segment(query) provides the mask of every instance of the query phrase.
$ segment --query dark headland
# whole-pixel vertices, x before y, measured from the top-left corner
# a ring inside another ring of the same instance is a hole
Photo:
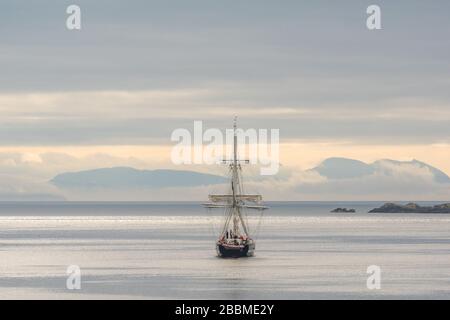
[[[409,203],[405,205],[401,205],[393,203],[385,203],[384,205],[378,208],[373,209],[368,213],[450,213],[450,203],[446,203],[432,206],[421,206],[415,203]]]

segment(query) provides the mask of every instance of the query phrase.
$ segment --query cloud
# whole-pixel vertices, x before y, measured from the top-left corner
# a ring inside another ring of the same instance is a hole
[[[132,157],[117,157],[102,153],[94,153],[81,157],[77,157],[64,153],[47,152],[43,153],[23,152],[0,152],[0,200],[55,199],[60,199],[65,198],[64,194],[60,189],[47,182],[60,172],[77,171],[93,168],[108,167],[130,165],[137,167],[148,165],[149,164]]]
[[[53,200],[60,200],[64,199],[63,193],[61,191],[47,183],[47,181],[24,175],[20,175],[14,174],[15,175],[0,173],[0,200],[29,200],[27,199],[40,200],[46,199]]]
[[[194,120],[203,120],[205,127],[228,129],[234,115],[239,115],[242,128],[281,128],[281,141],[294,141],[300,139],[312,139],[350,141],[354,143],[387,143],[408,144],[420,142],[430,144],[446,142],[450,133],[450,117],[448,105],[444,102],[433,104],[432,99],[424,99],[406,104],[386,100],[381,103],[368,100],[364,104],[338,103],[304,103],[300,104],[283,101],[281,97],[271,102],[270,98],[262,96],[247,97],[239,96],[242,89],[235,87],[209,87],[202,88],[194,88],[167,90],[118,91],[81,91],[30,93],[0,93],[0,145],[6,146],[17,145],[99,145],[103,144],[118,145],[170,144],[170,134],[177,128],[192,128]],[[251,95],[262,90],[257,87],[247,86],[245,95]],[[271,91],[278,91],[275,86]],[[423,112],[426,105],[428,112]]]
[[[187,1],[135,1],[131,4],[116,0],[79,1],[83,18],[81,32],[70,32],[64,27],[67,3],[45,0],[32,2],[5,0],[0,15],[0,147],[48,147],[46,152],[11,152],[0,155],[0,169],[7,174],[43,179],[64,171],[73,171],[105,166],[128,165],[144,168],[155,166],[156,162],[140,157],[129,158],[124,146],[170,147],[170,135],[175,128],[191,128],[193,120],[205,120],[205,127],[228,128],[235,114],[243,128],[279,128],[286,162],[293,166],[302,166],[305,157],[310,163],[337,153],[359,158],[391,157],[402,158],[416,156],[448,168],[448,151],[450,132],[450,102],[448,68],[450,57],[450,42],[446,41],[450,24],[448,1],[437,0],[431,5],[419,0],[379,1],[383,11],[383,32],[370,32],[365,28],[366,4],[360,1],[333,2],[327,1],[289,1],[281,6],[275,2],[250,1],[229,3],[203,0]],[[319,190],[337,191],[345,198],[359,193],[351,187],[357,182],[333,181],[295,168],[260,184],[281,198],[325,197]],[[427,185],[426,171],[396,167],[393,174],[362,178],[358,183],[363,188],[387,188],[414,175],[411,185]],[[69,146],[92,148],[111,147],[90,155],[56,151]],[[303,140],[309,142],[308,148],[298,151]],[[439,196],[441,191],[432,182],[430,188]],[[169,162],[159,161],[159,166],[170,166]],[[318,149],[319,142],[328,145]],[[115,154],[108,152],[115,146]],[[281,192],[273,190],[275,184]]]
[[[364,23],[366,5],[357,0],[343,3],[291,1],[282,6],[272,2],[250,1],[228,4],[197,0],[190,4],[180,1],[170,6],[162,1],[135,1],[131,4],[115,1],[79,1],[84,16],[82,32],[71,32],[65,29],[64,18],[67,3],[46,0],[37,2],[6,1],[0,15],[0,53],[0,145],[37,145],[165,144],[174,128],[191,126],[193,119],[208,120],[208,125],[220,128],[228,127],[234,114],[239,114],[250,128],[282,128],[282,139],[322,139],[347,141],[408,144],[419,140],[424,143],[448,142],[450,101],[448,69],[450,44],[445,40],[450,22],[446,15],[450,3],[441,0],[431,7],[420,1],[381,1],[386,23],[384,31],[368,33]],[[420,20],[422,25],[411,34],[410,27]]]
[[[21,155],[21,159],[20,159],[22,163],[42,163],[42,157],[41,159],[40,155],[31,153],[24,153]]]
[[[311,183],[307,180],[299,180],[297,185],[294,187],[298,194],[303,196],[311,200],[325,199],[332,200],[342,199],[375,200],[389,200],[393,201],[398,200],[446,200],[450,194],[450,184],[447,180],[445,183],[440,182],[435,173],[428,168],[414,162],[408,162],[404,163],[387,160],[382,160],[375,163],[376,170],[372,173],[368,174],[364,174],[350,178],[343,178],[335,179],[326,178],[321,181]]]

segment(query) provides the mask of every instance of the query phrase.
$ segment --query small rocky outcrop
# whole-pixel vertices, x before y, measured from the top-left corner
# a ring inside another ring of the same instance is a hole
[[[337,208],[331,211],[333,213],[354,213],[356,212],[355,209],[339,208]]]

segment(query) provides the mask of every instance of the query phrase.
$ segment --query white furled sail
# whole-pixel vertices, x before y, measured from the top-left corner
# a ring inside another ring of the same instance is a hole
[[[236,200],[241,201],[248,201],[256,203],[258,203],[262,201],[262,196],[260,195],[250,195],[246,194],[248,195],[235,195]],[[212,202],[223,202],[232,203],[233,199],[233,195],[209,195],[209,200]]]

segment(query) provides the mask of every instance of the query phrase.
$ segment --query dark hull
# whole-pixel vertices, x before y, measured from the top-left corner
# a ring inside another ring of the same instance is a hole
[[[254,243],[249,244],[242,246],[236,247],[232,247],[228,246],[218,243],[216,246],[217,253],[219,257],[230,258],[250,257],[254,255],[255,245]]]

